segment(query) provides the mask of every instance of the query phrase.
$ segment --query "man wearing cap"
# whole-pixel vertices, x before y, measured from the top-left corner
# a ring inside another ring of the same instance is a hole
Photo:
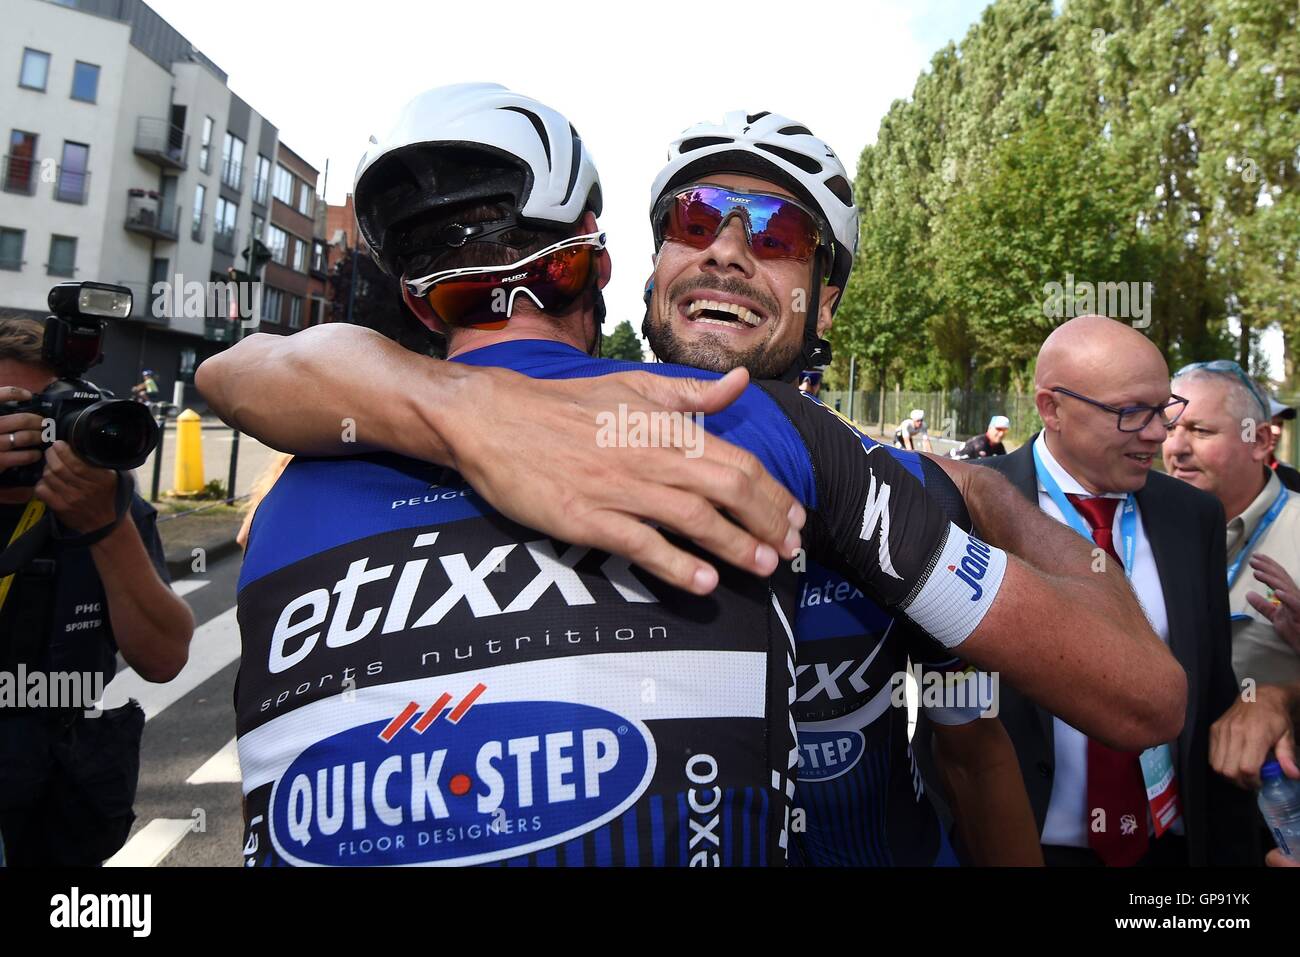
[[[985,433],[975,436],[953,452],[952,457],[956,459],[972,459],[1007,454],[1003,441],[1010,426],[1010,420],[1004,415],[996,415],[991,418]]]
[[[1280,442],[1284,421],[1296,419],[1296,409],[1269,397],[1271,420],[1270,429],[1273,439],[1272,447],[1270,451],[1268,465],[1277,475],[1285,487],[1292,491],[1300,491],[1300,471],[1276,458],[1276,450]]]
[[[910,414],[909,419],[903,422],[894,434],[894,445],[903,448],[913,451],[921,451],[917,447],[918,438],[922,443],[926,452],[933,452],[928,432],[924,420],[925,414],[923,409],[913,409]]]
[[[1233,630],[1233,664],[1238,682],[1281,684],[1300,681],[1300,593],[1293,580],[1300,575],[1300,494],[1289,491],[1267,464],[1273,445],[1273,435],[1265,423],[1270,411],[1265,397],[1234,361],[1187,365],[1174,376],[1172,389],[1190,402],[1183,416],[1171,429],[1162,449],[1166,472],[1216,496],[1223,506],[1227,521],[1227,578]]]

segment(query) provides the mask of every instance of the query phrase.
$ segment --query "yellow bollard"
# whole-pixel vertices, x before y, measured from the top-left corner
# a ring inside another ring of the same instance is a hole
[[[201,491],[205,486],[201,439],[201,416],[192,410],[187,409],[177,417],[177,430],[174,472],[174,487],[171,494],[178,495],[191,495]]]

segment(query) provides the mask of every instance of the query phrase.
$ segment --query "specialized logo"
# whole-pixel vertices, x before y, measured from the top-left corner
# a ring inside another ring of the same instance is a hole
[[[980,583],[984,578],[988,570],[990,557],[990,546],[971,536],[967,543],[965,553],[958,562],[947,566],[948,571],[953,572],[972,589],[971,602],[978,601],[983,595],[983,589]]]
[[[864,508],[860,539],[866,543],[875,535],[879,526],[879,542],[878,546],[879,566],[884,573],[901,581],[901,576],[895,571],[890,553],[889,537],[890,523],[889,500],[891,489],[887,483],[877,481],[875,473],[869,470],[870,479],[867,496]]]
[[[865,750],[865,737],[857,730],[829,731],[810,731],[802,728],[799,733],[799,760],[798,779],[804,782],[821,782],[836,778],[846,773],[857,765]]]
[[[353,865],[474,864],[523,855],[571,840],[612,820],[631,806],[649,785],[656,763],[655,743],[643,724],[597,707],[569,702],[545,701],[481,702],[486,687],[480,684],[456,701],[446,692],[425,707],[413,701],[391,718],[350,728],[313,744],[298,755],[275,785],[270,798],[271,836],[280,855],[299,865]]]

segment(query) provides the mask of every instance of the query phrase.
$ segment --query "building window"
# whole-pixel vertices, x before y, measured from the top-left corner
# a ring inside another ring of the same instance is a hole
[[[72,237],[52,235],[47,271],[49,275],[72,278],[77,270],[75,266],[76,257],[77,239]]]
[[[295,271],[302,272],[306,272],[307,244],[301,240],[294,240],[294,248],[293,267]]]
[[[302,313],[303,301],[301,297],[295,296],[289,297],[289,316],[288,327],[294,329],[298,329],[302,327]]]
[[[281,265],[287,265],[289,252],[288,247],[289,237],[285,231],[271,224],[268,228],[266,243],[271,253],[273,261]]]
[[[56,184],[55,198],[62,202],[85,203],[87,198],[89,177],[88,164],[89,145],[65,141]]]
[[[50,54],[25,47],[23,54],[19,85],[24,88],[45,92],[47,84]]]
[[[203,226],[206,198],[206,186],[200,182],[195,189],[193,208],[192,231],[192,238],[196,241],[201,242],[203,238]]]
[[[294,176],[282,165],[276,164],[272,193],[274,197],[292,208],[293,204]]]
[[[254,214],[252,217],[252,238],[265,242],[265,219]]]
[[[3,180],[3,189],[8,192],[33,195],[36,183],[36,156],[37,134],[16,130],[12,130],[7,154],[5,158]]]
[[[16,229],[0,227],[0,269],[15,271],[21,270],[23,263],[22,259],[25,236],[25,231]]]
[[[206,115],[204,119],[199,159],[199,167],[202,172],[208,173],[210,166],[210,150],[214,126],[214,121],[212,117]]]
[[[151,289],[156,283],[165,283],[169,282],[169,260],[164,257],[157,257],[153,259],[150,277],[150,285]]]
[[[92,103],[96,102],[100,67],[77,60],[74,69],[71,98],[82,101]]]
[[[299,200],[297,208],[298,212],[307,217],[311,217],[313,213],[315,196],[314,190],[307,182],[301,181],[299,191]]]
[[[261,321],[276,324],[280,323],[283,299],[281,291],[272,287],[266,286],[263,290]]]
[[[245,143],[242,139],[228,131],[225,135],[222,153],[222,182],[231,188],[237,190],[241,188],[243,163]]]
[[[326,270],[326,265],[325,248],[324,244],[319,241],[313,241],[312,263],[311,267],[312,271],[324,273]]]
[[[214,233],[233,237],[235,226],[237,207],[223,197],[217,197],[214,219]]]
[[[271,161],[260,153],[257,158],[253,200],[262,205],[266,205],[268,201],[268,194],[270,186],[270,173]]]

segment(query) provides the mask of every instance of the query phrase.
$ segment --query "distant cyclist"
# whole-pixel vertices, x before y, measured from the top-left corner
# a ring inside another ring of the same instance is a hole
[[[913,409],[908,418],[894,431],[894,446],[912,451],[922,451],[918,446],[918,441],[923,445],[924,451],[929,452],[933,451],[925,421],[925,412],[921,409]]]
[[[133,397],[138,401],[146,403],[154,403],[160,400],[160,390],[155,378],[154,370],[144,369],[142,373],[142,381],[132,387]]]
[[[974,459],[1007,454],[1003,441],[1010,427],[1010,420],[1004,415],[996,415],[991,418],[985,433],[975,436],[951,453],[953,459]]]

